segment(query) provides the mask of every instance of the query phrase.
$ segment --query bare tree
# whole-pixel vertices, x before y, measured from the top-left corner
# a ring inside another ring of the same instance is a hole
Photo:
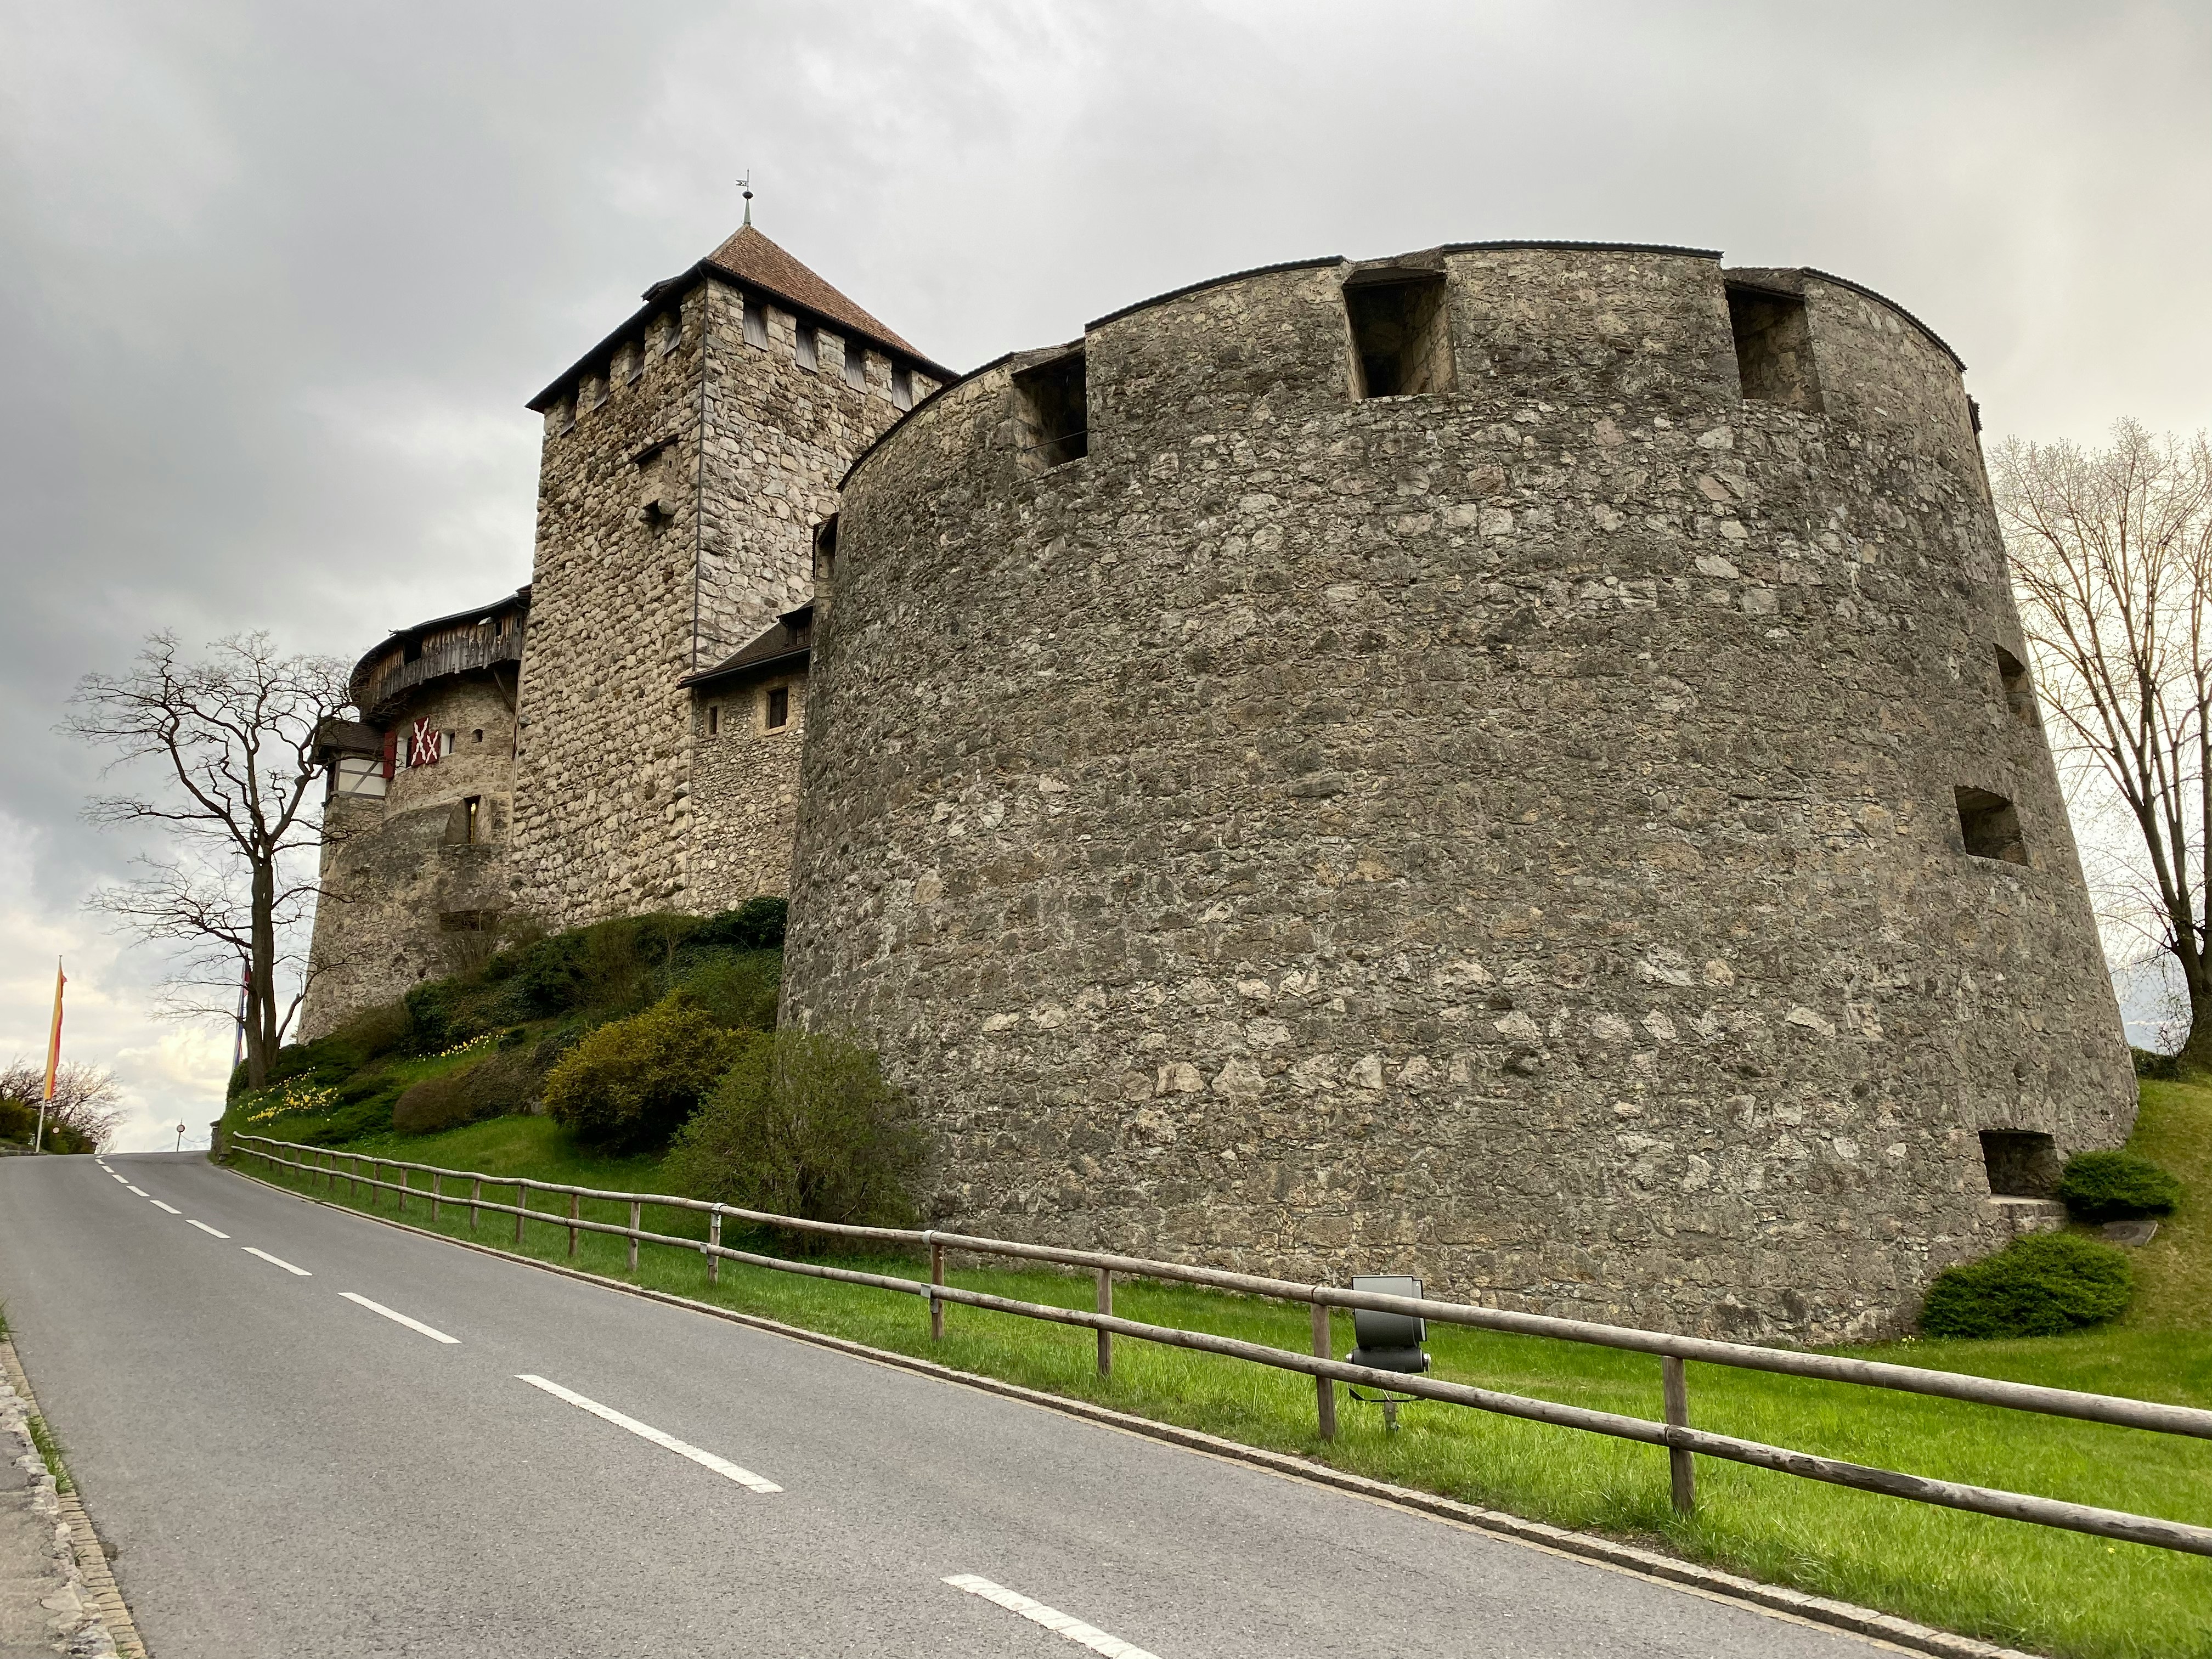
[[[205,662],[185,661],[173,633],[151,635],[132,669],[120,676],[89,675],[80,683],[64,731],[120,751],[116,763],[152,761],[161,775],[158,791],[95,799],[87,810],[94,823],[164,825],[177,839],[163,852],[140,860],[141,878],[103,890],[91,902],[143,938],[182,946],[171,983],[173,1012],[230,1014],[243,976],[246,990],[245,1048],[248,1082],[258,1088],[306,990],[310,973],[296,937],[314,896],[314,849],[319,843],[318,732],[351,706],[344,668],[333,658],[277,655],[265,633],[216,641]],[[295,986],[280,1012],[279,975]]]
[[[2212,1070],[2212,952],[2208,951],[2205,857],[2212,813],[2212,452],[2204,438],[2154,437],[2133,422],[2120,422],[2106,449],[2008,441],[1993,454],[1992,481],[2051,734],[2080,807],[2094,815],[2101,793],[2131,827],[2125,878],[2106,895],[2105,921],[2173,959],[2190,1011],[2184,1063]]]
[[[49,1130],[57,1126],[75,1131],[95,1151],[105,1147],[124,1116],[119,1085],[105,1068],[67,1061],[56,1069],[54,1097],[45,1104]],[[45,1091],[45,1066],[20,1057],[0,1069],[0,1101],[15,1102],[25,1117],[39,1111]]]

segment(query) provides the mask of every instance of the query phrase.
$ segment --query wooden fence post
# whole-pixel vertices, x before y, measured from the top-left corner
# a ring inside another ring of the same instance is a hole
[[[628,1270],[634,1274],[638,1267],[640,1242],[638,1237],[641,1224],[641,1202],[633,1200],[629,1206],[630,1212],[628,1255]]]
[[[411,1187],[411,1176],[410,1172],[403,1167],[393,1165],[394,1170],[401,1178],[396,1184],[398,1212],[404,1214],[406,1207],[406,1200]]]
[[[525,1243],[526,1214],[527,1208],[526,1196],[528,1182],[519,1178],[515,1182],[516,1193],[515,1243],[519,1247]]]
[[[1662,1364],[1665,1420],[1671,1425],[1687,1427],[1689,1424],[1685,1361],[1676,1357],[1662,1356]],[[1669,1460],[1672,1505],[1676,1513],[1687,1516],[1694,1510],[1695,1496],[1694,1455],[1686,1449],[1669,1447]]]
[[[722,1215],[719,1211],[710,1212],[709,1224],[708,1280],[710,1285],[718,1285],[720,1256],[716,1252],[720,1250]]]
[[[1320,1438],[1333,1442],[1336,1433],[1336,1405],[1332,1380],[1325,1376],[1316,1376],[1317,1416]],[[1312,1351],[1316,1358],[1333,1358],[1331,1314],[1328,1305],[1316,1302],[1311,1305]]]
[[[349,1202],[358,1202],[359,1167],[359,1154],[350,1154],[349,1158]]]
[[[571,1224],[568,1231],[568,1255],[572,1260],[576,1256],[578,1246],[578,1229]],[[569,1218],[572,1223],[580,1217],[580,1194],[570,1192]]]
[[[944,1303],[933,1291],[930,1298],[930,1319],[932,1340],[941,1341],[944,1336],[945,1324]],[[931,1245],[931,1283],[933,1287],[942,1286],[945,1283],[944,1251],[942,1245],[933,1240]]]
[[[432,1173],[430,1204],[430,1219],[434,1226],[439,1218],[441,1182],[441,1173],[434,1170]]]
[[[1102,1267],[1097,1270],[1096,1310],[1102,1315],[1111,1315],[1113,1311],[1113,1284],[1111,1270]],[[1110,1375],[1112,1367],[1112,1333],[1103,1328],[1097,1332],[1097,1367],[1101,1376]]]
[[[480,1178],[472,1178],[471,1184],[469,1226],[472,1234],[477,1231],[479,1213],[478,1206],[481,1197],[483,1182]]]

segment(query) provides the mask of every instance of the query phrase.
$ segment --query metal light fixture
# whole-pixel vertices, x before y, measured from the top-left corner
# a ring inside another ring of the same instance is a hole
[[[1418,1317],[1365,1309],[1353,1310],[1356,1346],[1348,1358],[1349,1363],[1383,1370],[1417,1375],[1428,1371],[1431,1358],[1420,1346],[1425,1337],[1425,1320]],[[1351,1286],[1357,1292],[1418,1299],[1422,1297],[1422,1280],[1413,1276],[1354,1276]],[[1364,1396],[1357,1387],[1347,1386],[1351,1398],[1362,1403],[1382,1403],[1388,1430],[1397,1428],[1397,1407],[1411,1399],[1384,1393]]]

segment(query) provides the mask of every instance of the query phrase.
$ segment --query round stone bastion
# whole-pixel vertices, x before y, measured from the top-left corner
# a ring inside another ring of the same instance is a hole
[[[1734,270],[1697,249],[1514,244],[1269,268],[1194,286],[1091,324],[1080,341],[990,364],[921,404],[854,465],[824,549],[785,980],[787,1018],[872,1044],[935,1133],[924,1208],[940,1226],[1342,1283],[1353,1273],[1414,1272],[1437,1296],[1743,1339],[1856,1340],[1906,1328],[1933,1273],[2055,1222],[2058,1162],[2125,1140],[2136,1110],[2131,1066],[2033,690],[1960,362],[1923,324],[1869,290],[1813,270]]]

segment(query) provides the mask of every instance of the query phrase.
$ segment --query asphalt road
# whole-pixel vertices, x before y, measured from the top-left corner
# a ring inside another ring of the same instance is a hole
[[[313,1656],[908,1656],[1157,1655],[1161,1659],[1322,1655],[1851,1659],[1874,1644],[1058,1413],[472,1253],[276,1193],[185,1154],[112,1158],[114,1179],[91,1158],[0,1159],[0,1288],[21,1352],[155,1659],[307,1659]],[[602,1406],[663,1439],[598,1414],[525,1376]]]

